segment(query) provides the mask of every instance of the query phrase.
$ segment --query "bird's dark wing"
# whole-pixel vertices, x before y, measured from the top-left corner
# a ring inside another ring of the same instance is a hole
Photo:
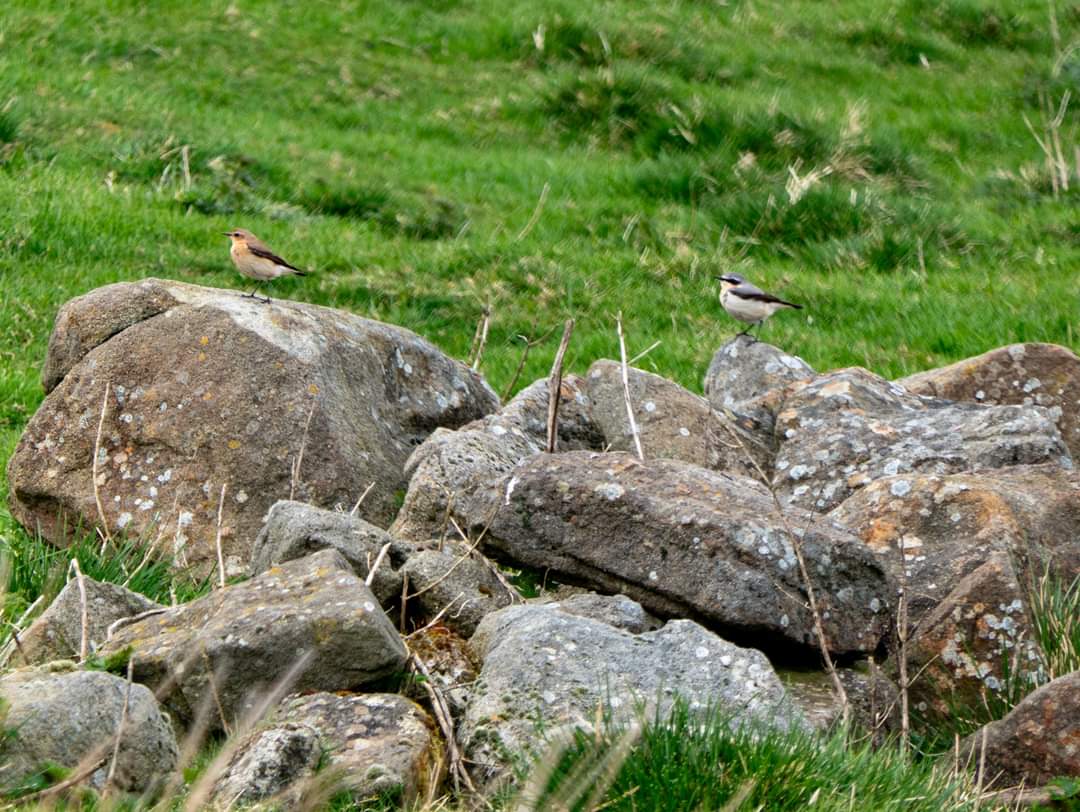
[[[247,248],[252,254],[258,257],[266,259],[276,264],[298,272],[303,273],[301,269],[295,267],[279,256],[265,248],[251,245],[249,241]]]
[[[790,307],[797,309],[802,309],[801,305],[794,304],[781,299],[771,294],[765,292],[753,285],[747,284],[743,284],[731,289],[730,292],[739,298],[752,301],[758,301],[766,303],[775,303]]]

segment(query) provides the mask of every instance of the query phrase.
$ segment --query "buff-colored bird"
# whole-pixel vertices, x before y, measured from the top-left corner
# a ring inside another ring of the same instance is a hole
[[[254,298],[258,289],[263,283],[285,275],[293,275],[306,276],[306,272],[294,266],[277,255],[251,232],[243,229],[236,229],[225,233],[231,240],[230,256],[237,269],[243,276],[257,281],[257,285],[250,294],[244,294]],[[269,303],[271,298],[266,297],[264,302]]]

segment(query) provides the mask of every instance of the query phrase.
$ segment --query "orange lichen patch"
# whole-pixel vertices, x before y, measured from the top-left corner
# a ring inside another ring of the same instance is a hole
[[[878,518],[873,521],[863,535],[863,539],[868,547],[876,551],[884,551],[890,548],[898,535],[898,529],[896,523],[891,520]]]
[[[838,395],[848,394],[851,390],[851,385],[849,381],[845,380],[837,380],[822,387],[819,391],[820,396],[825,397],[830,397]]]
[[[233,439],[228,441],[227,445],[230,450],[235,450],[239,448],[241,444],[239,440]]]
[[[317,395],[319,392],[319,387],[313,383],[308,385],[308,392],[312,395]]]
[[[199,341],[200,344],[204,346],[208,345],[209,341],[209,337],[207,336],[202,336]]]
[[[212,392],[208,391],[203,394],[202,399],[204,401],[208,401],[213,399],[213,395]]]
[[[197,360],[201,362],[201,361],[205,361],[207,358],[207,354],[204,352],[199,352],[197,356]]]

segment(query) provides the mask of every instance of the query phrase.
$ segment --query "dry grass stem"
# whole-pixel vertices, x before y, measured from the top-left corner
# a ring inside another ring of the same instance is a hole
[[[505,402],[514,390],[516,385],[525,366],[531,348],[538,346],[546,341],[557,327],[552,327],[539,338],[530,340],[528,336],[518,333],[517,338],[525,342],[522,355],[511,379],[503,391],[500,398],[500,402]]]
[[[910,722],[908,664],[907,646],[909,635],[907,581],[906,575],[907,569],[906,549],[904,535],[900,534],[898,543],[900,555],[900,566],[897,614],[897,632],[898,684],[901,713],[901,723],[900,746],[901,752],[906,755],[910,747]]]
[[[96,508],[101,526],[100,531],[102,535],[102,555],[104,551],[105,545],[112,541],[106,516],[100,494],[98,467],[102,449],[101,442],[104,422],[107,413],[110,384],[106,381],[93,452],[92,469],[92,484]]]
[[[471,367],[474,371],[478,371],[482,362],[483,354],[487,341],[492,311],[490,304],[484,306],[481,322],[478,324],[474,351],[472,355]]]
[[[211,694],[223,729],[227,737],[232,735],[229,722],[224,710],[217,684],[216,671],[204,646],[201,651],[201,656],[207,671],[207,679]]]
[[[369,493],[373,488],[376,481],[372,481],[365,489],[356,502],[350,512],[349,516],[355,515],[363,502]]]
[[[542,214],[550,189],[550,184],[545,181],[533,212],[529,220],[516,237],[516,242],[524,239],[532,230],[538,222]]]
[[[226,585],[226,580],[225,567],[222,548],[222,532],[223,512],[227,483],[223,483],[220,494],[216,526],[215,546],[217,558],[218,578],[219,587],[223,589]]]
[[[74,571],[80,599],[80,616],[81,628],[79,654],[79,662],[82,663],[86,661],[88,654],[88,630],[89,626],[88,615],[88,605],[84,579],[77,558],[72,558],[69,568],[69,572]]]
[[[8,641],[0,652],[0,670],[6,666],[14,652],[21,649],[21,644],[19,638],[19,633],[31,615],[44,600],[44,595],[39,595],[15,622],[10,624],[12,631],[12,638]]]
[[[621,310],[617,316],[616,323],[621,362],[621,373],[624,399],[631,433],[633,438],[635,450],[639,460],[644,461],[644,456],[637,424],[633,412],[633,407],[629,387],[628,364],[622,325]]]
[[[391,542],[388,542],[383,545],[376,557],[375,561],[369,568],[368,574],[365,579],[365,585],[370,587],[373,582],[376,573],[379,567],[391,546]]]
[[[457,600],[464,597],[464,593],[461,592],[445,606],[425,625],[405,635],[405,639],[407,640],[423,633],[437,625]]]
[[[166,612],[168,608],[156,608],[128,617],[119,619],[110,624],[107,630],[106,637],[106,642],[110,641],[115,632],[122,627],[139,621],[145,618]]]
[[[313,397],[306,419],[301,439],[301,443],[298,453],[291,466],[290,485],[290,492],[289,497],[290,501],[295,499],[296,492],[302,483],[300,476],[302,463],[307,441],[308,440],[310,427],[316,405],[315,399]]]
[[[124,701],[120,720],[118,724],[110,763],[102,793],[104,795],[108,795],[113,783],[117,766],[120,747],[128,718],[134,667],[134,656],[128,660],[127,671],[127,680]]]
[[[662,344],[662,340],[656,340],[644,350],[636,355],[627,362],[628,364],[632,365],[658,347]]]
[[[575,324],[575,319],[567,319],[564,325],[564,329],[561,341],[552,366],[548,381],[548,401],[546,449],[547,453],[554,453],[557,449],[557,423],[563,373],[563,361]]]
[[[456,742],[456,737],[452,714],[442,692],[436,684],[427,664],[405,644],[409,654],[409,668],[423,677],[419,681],[427,694],[435,717],[445,740],[447,751],[447,760],[456,793],[460,793],[463,786],[475,796],[476,790],[471,780]]]

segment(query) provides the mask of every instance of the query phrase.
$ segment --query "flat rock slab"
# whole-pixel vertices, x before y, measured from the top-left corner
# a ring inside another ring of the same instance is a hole
[[[882,477],[908,473],[943,474],[1049,462],[1070,468],[1073,462],[1056,426],[1054,414],[1038,406],[985,406],[937,401],[917,396],[863,369],[851,368],[819,376],[808,383],[791,385],[778,414],[775,431],[780,443],[776,458],[773,484],[788,503],[822,511],[830,510],[860,488]]]
[[[485,618],[470,642],[484,664],[459,733],[468,757],[489,768],[481,777],[488,780],[517,755],[528,753],[544,743],[538,725],[549,733],[561,728],[590,729],[599,712],[610,711],[615,720],[633,720],[638,709],[645,708],[644,719],[668,712],[678,696],[687,702],[691,710],[720,709],[738,723],[755,722],[784,729],[804,724],[801,715],[787,699],[783,686],[764,655],[723,640],[692,621],[673,621],[657,631],[634,635],[589,618],[567,614],[550,605],[511,606]]]
[[[118,629],[105,648],[105,654],[132,648],[136,679],[158,690],[171,712],[185,724],[210,711],[207,721],[211,729],[220,729],[222,712],[230,724],[252,709],[275,683],[292,673],[290,688],[297,690],[349,690],[375,684],[403,669],[407,654],[400,637],[369,588],[354,575],[347,561],[336,551],[328,550],[274,567],[246,582],[220,589],[203,598]]]
[[[644,455],[648,459],[660,458],[680,460],[706,468],[753,477],[758,476],[758,465],[763,472],[771,469],[771,435],[757,433],[713,409],[706,399],[661,376],[634,368],[628,368],[630,400]],[[591,365],[585,379],[593,420],[603,433],[605,448],[615,451],[634,451],[635,447],[627,410],[620,362],[601,360]]]
[[[644,464],[624,453],[572,452],[532,457],[461,508],[474,537],[487,530],[483,545],[495,555],[551,572],[561,578],[608,593],[624,593],[662,617],[695,617],[737,640],[765,637],[773,642],[815,646],[813,629],[789,532],[801,533],[801,546],[823,610],[825,632],[833,651],[874,651],[887,627],[889,595],[884,572],[873,553],[845,530],[821,518],[809,523],[803,511],[790,514],[786,525],[768,491],[757,482],[670,460],[647,460]]]
[[[68,582],[50,605],[19,638],[19,645],[12,659],[14,663],[38,664],[61,659],[77,658],[80,653],[83,630],[82,599],[77,578]],[[105,641],[109,626],[116,621],[163,607],[142,595],[115,584],[99,582],[84,576],[83,587],[86,597],[86,620],[87,652],[92,653]]]
[[[991,404],[1019,404],[1044,406],[1059,415],[1059,426],[1062,436],[1074,459],[1080,457],[1080,357],[1070,350],[1058,345],[1039,343],[1027,343],[1004,346],[945,367],[915,374],[896,381],[910,392],[949,400]]]
[[[1080,670],[1057,678],[1028,695],[1002,719],[991,723],[984,728],[986,741],[986,763],[984,775],[997,787],[1011,787],[1024,783],[1027,787],[1040,786],[1060,776],[1080,777]],[[982,752],[983,730],[966,738],[961,744],[961,762],[977,766]]]
[[[433,776],[437,785],[442,771],[436,768],[440,743],[433,721],[417,704],[395,694],[349,694],[317,693],[288,697],[275,712],[273,719],[254,732],[240,745],[213,791],[217,801],[249,803],[279,794],[284,801],[297,801],[304,788],[303,783],[314,778],[317,765],[326,772],[336,788],[349,790],[358,800],[384,793],[395,794],[407,804],[427,792]]]
[[[327,308],[279,300],[267,304],[227,291],[150,278],[141,282],[110,285],[68,302],[58,314],[43,375],[49,394],[27,426],[8,467],[11,512],[25,526],[62,545],[73,528],[100,524],[98,501],[110,530],[151,538],[162,528],[185,544],[179,563],[212,565],[221,485],[227,485],[222,524],[223,544],[231,572],[242,573],[266,511],[275,501],[292,496],[323,506],[351,506],[370,483],[375,483],[360,509],[361,516],[384,527],[396,512],[395,494],[406,486],[402,468],[410,452],[438,426],[458,427],[497,408],[499,399],[475,373],[407,330]],[[107,384],[109,389],[95,467],[95,442]]]
[[[114,675],[98,671],[57,671],[41,668],[28,668],[9,672],[0,679],[0,697],[5,705],[4,728],[14,733],[16,740],[5,747],[0,766],[0,783],[7,788],[34,774],[47,762],[71,769],[102,759],[104,765],[90,776],[89,783],[99,790],[104,786],[126,698],[129,706],[118,753],[114,786],[126,792],[145,792],[163,784],[177,766],[179,751],[169,718],[161,712],[153,693],[141,684],[130,684]]]

